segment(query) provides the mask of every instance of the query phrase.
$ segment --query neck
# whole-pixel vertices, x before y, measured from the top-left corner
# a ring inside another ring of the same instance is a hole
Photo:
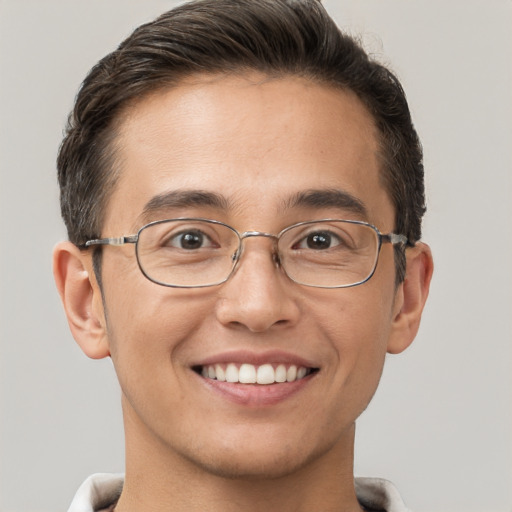
[[[328,451],[303,462],[298,466],[270,477],[258,475],[224,475],[219,471],[214,471],[184,457],[154,436],[142,431],[136,420],[125,418],[126,440],[126,475],[124,487],[115,512],[191,512],[208,510],[208,512],[259,512],[263,510],[278,510],[282,512],[309,512],[316,509],[325,512],[353,512],[362,510],[355,495],[353,476],[353,453],[355,426],[351,426],[342,438]]]

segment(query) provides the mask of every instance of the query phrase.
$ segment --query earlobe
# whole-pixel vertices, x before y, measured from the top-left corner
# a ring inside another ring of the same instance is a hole
[[[53,255],[53,271],[56,284],[63,304],[70,328],[74,338],[87,356],[97,359],[106,357],[110,355],[100,288],[92,276],[92,267],[87,255],[83,253],[71,242],[62,242],[55,247]]]
[[[392,329],[388,344],[387,351],[394,354],[402,352],[412,343],[418,331],[422,313],[428,295],[433,269],[433,261],[430,247],[423,243],[418,243],[413,247],[408,249],[406,255],[407,261],[405,281],[399,286],[396,294],[393,315]]]

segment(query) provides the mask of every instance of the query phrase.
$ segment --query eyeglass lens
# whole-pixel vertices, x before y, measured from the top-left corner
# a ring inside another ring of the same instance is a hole
[[[240,253],[242,241],[239,234],[231,227],[215,221],[181,219],[154,222],[141,229],[137,244],[137,257],[141,270],[152,281],[166,286],[189,287],[210,286],[227,281],[235,266]],[[278,237],[277,250],[281,267],[292,280],[305,285],[323,287],[341,287],[352,286],[368,279],[375,269],[379,246],[379,237],[375,229],[369,225],[347,221],[315,221],[292,226],[284,230]]]

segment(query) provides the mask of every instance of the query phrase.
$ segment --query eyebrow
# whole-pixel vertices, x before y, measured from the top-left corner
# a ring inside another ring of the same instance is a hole
[[[346,191],[338,189],[309,189],[311,190],[302,191],[294,195],[284,203],[284,208],[289,209],[301,207],[320,208],[334,208],[344,210],[360,216],[364,218],[368,218],[368,212],[366,206],[362,201]]]
[[[232,203],[224,196],[214,192],[198,190],[175,190],[161,193],[153,197],[147,202],[138,218],[141,222],[146,222],[169,209],[179,208],[208,207],[223,211],[228,211],[232,209]],[[350,212],[365,218],[369,215],[363,202],[348,192],[338,189],[310,189],[294,194],[283,202],[282,209],[287,210],[304,207],[317,209],[322,208],[334,208]]]
[[[139,219],[147,220],[156,214],[172,208],[209,207],[221,210],[230,210],[230,204],[227,198],[219,194],[213,192],[197,190],[178,190],[161,193],[151,198],[145,205],[142,212],[139,216]]]

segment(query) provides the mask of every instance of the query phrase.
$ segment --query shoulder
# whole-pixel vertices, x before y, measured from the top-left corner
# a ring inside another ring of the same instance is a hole
[[[98,512],[104,509],[108,509],[112,505],[116,503],[120,495],[124,481],[124,474],[119,474],[96,473],[87,478],[79,488],[67,512]]]
[[[389,512],[411,512],[405,505],[396,487],[390,481],[378,478],[373,478],[355,477],[355,486],[357,497],[362,506],[370,510]]]

